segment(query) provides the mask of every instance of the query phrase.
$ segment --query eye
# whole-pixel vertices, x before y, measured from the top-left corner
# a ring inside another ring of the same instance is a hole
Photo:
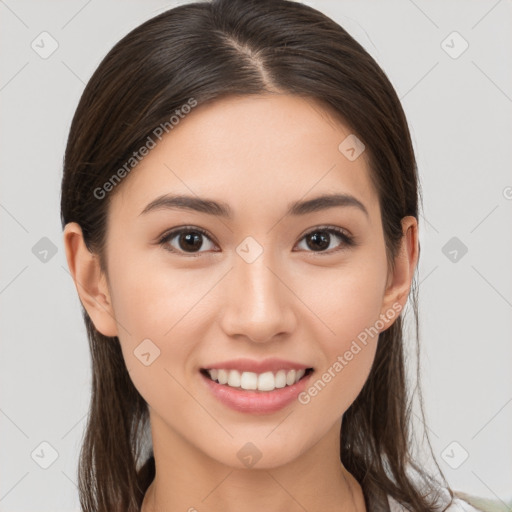
[[[163,235],[160,239],[158,243],[164,247],[167,251],[185,255],[195,256],[203,252],[207,252],[215,247],[208,233],[204,230],[200,228],[191,226],[175,229]],[[319,227],[311,231],[302,237],[301,242],[306,239],[306,246],[314,253],[332,253],[357,245],[352,237],[342,229],[333,227]],[[331,248],[332,234],[341,241],[335,249]],[[205,245],[203,241],[204,237],[208,240],[205,251],[200,251]],[[208,243],[211,244],[209,248]]]
[[[312,249],[312,252],[331,253],[339,251],[349,247],[355,246],[356,244],[353,237],[352,237],[342,229],[333,227],[319,227],[305,235],[301,240],[306,240],[306,246]],[[332,235],[335,235],[342,243],[338,244],[338,248],[332,249],[331,245],[332,239]]]
[[[194,253],[207,252],[205,251],[197,251],[205,245],[202,239],[207,238],[211,244],[212,242],[207,232],[200,228],[194,227],[181,227],[183,228],[176,229],[166,234],[159,240],[159,244],[163,246],[167,250],[172,252],[185,254],[189,253],[192,257],[196,255]],[[171,244],[175,239],[178,246],[178,249]],[[208,251],[212,249],[207,247]]]

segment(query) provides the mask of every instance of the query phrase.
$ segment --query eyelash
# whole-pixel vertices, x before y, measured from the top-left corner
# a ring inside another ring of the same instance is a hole
[[[186,226],[171,231],[161,236],[158,242],[164,249],[170,252],[188,257],[197,257],[207,251],[203,251],[195,253],[188,253],[171,248],[168,243],[172,239],[179,235],[192,232],[201,234],[213,242],[212,237],[204,230],[202,228],[190,226]],[[338,236],[342,241],[341,247],[327,251],[305,251],[317,255],[329,255],[357,245],[353,237],[348,235],[344,230],[334,227],[324,227],[320,226],[306,233],[300,240],[301,241],[307,237],[307,236],[317,232],[330,233]]]

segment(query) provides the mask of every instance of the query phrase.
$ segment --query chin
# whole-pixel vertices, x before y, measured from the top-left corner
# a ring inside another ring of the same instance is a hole
[[[268,436],[268,431],[266,430],[257,436],[248,435],[244,436],[237,435],[219,451],[219,444],[215,451],[207,454],[219,463],[233,468],[240,469],[269,470],[284,466],[299,458],[305,450],[303,439],[291,439],[290,436],[278,436],[272,441]]]

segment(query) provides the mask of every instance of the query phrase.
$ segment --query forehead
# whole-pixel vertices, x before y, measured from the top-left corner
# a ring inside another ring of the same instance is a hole
[[[339,147],[352,134],[350,128],[314,99],[288,95],[229,97],[196,107],[173,127],[126,177],[114,197],[112,209],[136,216],[156,197],[168,193],[176,193],[216,198],[230,204],[235,215],[254,211],[277,214],[291,202],[327,193],[347,193],[355,196],[371,210],[376,202],[376,194],[371,184],[365,151],[353,161]]]

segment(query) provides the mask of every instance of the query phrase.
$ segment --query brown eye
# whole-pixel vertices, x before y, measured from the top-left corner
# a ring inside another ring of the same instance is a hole
[[[301,239],[306,241],[306,247],[313,252],[330,253],[338,251],[355,244],[352,238],[342,230],[338,228],[316,228],[315,230],[310,232]],[[342,241],[336,246],[335,241],[333,242],[333,238],[337,238]],[[330,244],[334,243],[334,249]]]
[[[188,233],[182,233],[178,235],[178,244],[181,248],[185,248],[186,251],[195,251],[200,249],[203,244],[202,239],[202,235],[198,233],[190,232]]]
[[[208,243],[214,245],[205,231],[199,228],[180,228],[165,235],[159,242],[162,245],[169,251],[174,252],[194,255],[194,253],[208,252],[199,250],[206,245],[208,250],[212,250],[208,247]],[[209,241],[205,244],[204,239],[206,238]]]

